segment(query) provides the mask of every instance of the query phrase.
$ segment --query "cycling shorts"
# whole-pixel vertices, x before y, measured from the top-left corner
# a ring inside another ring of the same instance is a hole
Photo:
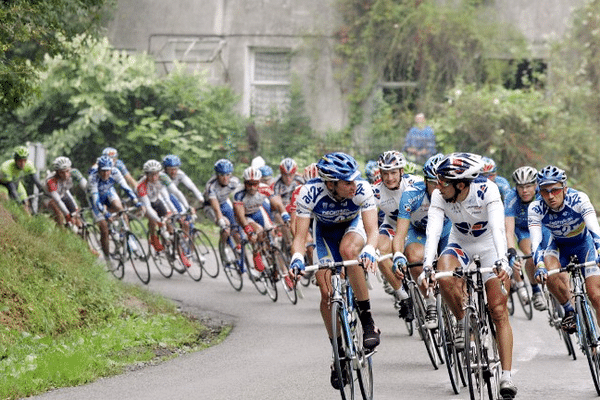
[[[464,269],[466,267],[471,263],[473,255],[480,255],[481,265],[484,268],[494,266],[495,262],[499,260],[495,250],[490,251],[486,251],[486,249],[495,249],[493,238],[481,238],[477,242],[466,245],[460,245],[451,237],[449,237],[448,244],[442,252],[441,255],[450,255],[456,258]],[[494,272],[490,272],[483,274],[483,279],[484,283],[497,276]]]
[[[315,240],[317,255],[320,261],[332,260],[336,262],[343,260],[339,250],[340,243],[345,235],[350,232],[358,233],[363,239],[364,243],[366,243],[367,237],[363,224],[361,215],[360,214],[355,218],[348,222],[328,225],[320,224],[315,220],[313,227],[313,230],[315,234]]]
[[[559,260],[561,266],[564,266],[568,264],[572,255],[576,255],[580,263],[596,260],[597,254],[593,239],[589,233],[583,242],[581,242],[576,245],[566,246],[557,244],[553,237],[551,236],[543,257],[553,257]],[[600,275],[600,268],[596,265],[591,267],[587,267],[582,271],[585,278],[592,276],[596,276]]]
[[[379,235],[384,235],[390,238],[391,240],[395,235],[395,231],[393,226],[388,223],[385,222],[379,226]]]
[[[150,203],[152,207],[156,212],[159,217],[161,218],[165,217],[168,213],[167,207],[161,199],[157,199],[157,201],[153,202]]]

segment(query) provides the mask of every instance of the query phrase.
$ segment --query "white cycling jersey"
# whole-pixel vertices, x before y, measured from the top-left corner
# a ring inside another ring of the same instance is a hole
[[[449,241],[449,245],[454,243],[467,248],[472,248],[479,244],[487,244],[478,247],[474,250],[481,256],[492,263],[505,257],[507,249],[504,220],[504,208],[498,187],[491,180],[477,179],[471,182],[468,196],[461,202],[445,202],[438,188],[433,191],[428,213],[427,238],[425,247],[424,266],[431,266],[437,253],[437,249],[443,226],[445,214],[450,220],[452,225]]]
[[[234,176],[231,177],[228,185],[222,186],[217,179],[216,175],[213,175],[206,184],[205,197],[208,199],[216,199],[220,205],[229,199],[230,194],[238,189],[241,184],[239,179]]]
[[[147,176],[142,177],[137,186],[137,193],[139,198],[146,208],[149,217],[155,221],[161,221],[158,215],[150,204],[160,200],[163,202],[168,211],[174,213],[178,212],[177,207],[171,201],[169,193],[173,193],[175,197],[183,208],[183,211],[189,209],[189,205],[183,195],[175,186],[171,179],[164,172],[160,172],[158,181],[152,183],[147,181]]]
[[[173,183],[177,188],[181,182],[187,188],[192,192],[198,201],[203,204],[205,200],[204,197],[192,180],[180,169],[178,169],[176,174],[174,178],[171,178]]]
[[[380,181],[372,186],[376,203],[378,207],[385,215],[383,223],[390,225],[395,228],[399,211],[399,205],[403,192],[411,185],[415,182],[424,180],[421,177],[408,174],[403,175],[398,188],[396,189],[388,189],[382,181]]]

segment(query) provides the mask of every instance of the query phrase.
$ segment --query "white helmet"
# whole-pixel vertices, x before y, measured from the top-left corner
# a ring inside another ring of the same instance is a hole
[[[251,166],[251,167],[246,168],[243,173],[243,177],[244,181],[258,181],[261,179],[262,175],[261,171],[257,168]]]
[[[143,165],[143,169],[145,173],[159,172],[163,169],[162,165],[159,161],[152,159],[150,160],[149,160]]]
[[[525,166],[518,168],[513,172],[512,177],[517,185],[523,185],[533,183],[537,183],[537,175],[538,171],[534,168],[530,166]]]
[[[71,167],[71,162],[69,158],[68,157],[60,156],[55,159],[52,164],[52,168],[54,171],[65,170]]]

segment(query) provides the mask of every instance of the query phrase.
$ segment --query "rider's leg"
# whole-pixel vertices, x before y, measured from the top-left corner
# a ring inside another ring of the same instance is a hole
[[[570,301],[569,277],[567,273],[558,273],[548,277],[547,284],[549,290],[563,306]],[[560,261],[553,255],[546,255],[544,258],[544,262],[548,271],[554,270],[560,268]]]
[[[600,321],[600,275],[592,275],[594,276],[589,276],[585,278],[586,289],[587,295],[590,301],[596,312],[596,317],[597,321]]]
[[[461,278],[452,276],[438,280],[440,291],[444,300],[452,312],[459,321],[464,317],[463,300],[464,296],[463,281]],[[452,254],[444,254],[438,259],[437,268],[438,271],[453,271],[460,267],[460,263],[456,257]]]
[[[512,367],[513,335],[511,326],[509,320],[507,305],[507,296],[503,291],[501,282],[499,278],[495,277],[487,280],[485,284],[488,304],[488,308],[491,314],[492,320],[496,328],[496,334],[498,342],[498,347],[499,355],[503,371],[510,371]],[[508,277],[504,283],[504,287],[508,287],[510,281]]]

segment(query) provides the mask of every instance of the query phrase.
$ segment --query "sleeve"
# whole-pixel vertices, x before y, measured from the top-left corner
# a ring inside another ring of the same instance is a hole
[[[123,173],[122,175],[120,171],[116,170],[115,178],[120,187],[125,191],[129,198],[133,200],[134,202],[137,201],[137,197],[134,191],[130,188],[125,179]],[[112,170],[115,171],[115,169]]]
[[[436,255],[440,237],[443,229],[445,214],[443,204],[444,201],[438,189],[436,189],[432,194],[431,204],[428,213],[428,221],[426,231],[426,241],[425,245],[423,266],[432,266]]]
[[[595,246],[597,252],[600,252],[600,226],[597,219],[595,210],[589,198],[585,193],[579,192],[579,195],[581,199],[580,208],[581,206],[581,212],[586,226],[593,238]]]
[[[539,247],[542,241],[542,226],[541,222],[542,218],[542,210],[541,205],[539,201],[533,201],[528,208],[528,226],[530,234],[531,246],[533,257],[534,265],[536,265],[543,260],[543,249]]]
[[[53,190],[49,192],[50,197],[58,204],[58,205],[63,214],[66,215],[70,214],[69,210],[68,209],[64,203],[56,190]]]
[[[497,186],[489,185],[488,195],[492,195],[487,205],[488,219],[497,254],[497,260],[506,257],[507,247],[505,225],[505,213],[503,204]]]
[[[160,222],[160,218],[152,206],[148,197],[146,194],[139,196],[139,199],[142,203],[146,211],[146,216],[156,222]]]
[[[204,203],[204,197],[197,187],[193,182],[186,174],[181,171],[179,172],[182,173],[181,181],[194,195],[200,203]]]

